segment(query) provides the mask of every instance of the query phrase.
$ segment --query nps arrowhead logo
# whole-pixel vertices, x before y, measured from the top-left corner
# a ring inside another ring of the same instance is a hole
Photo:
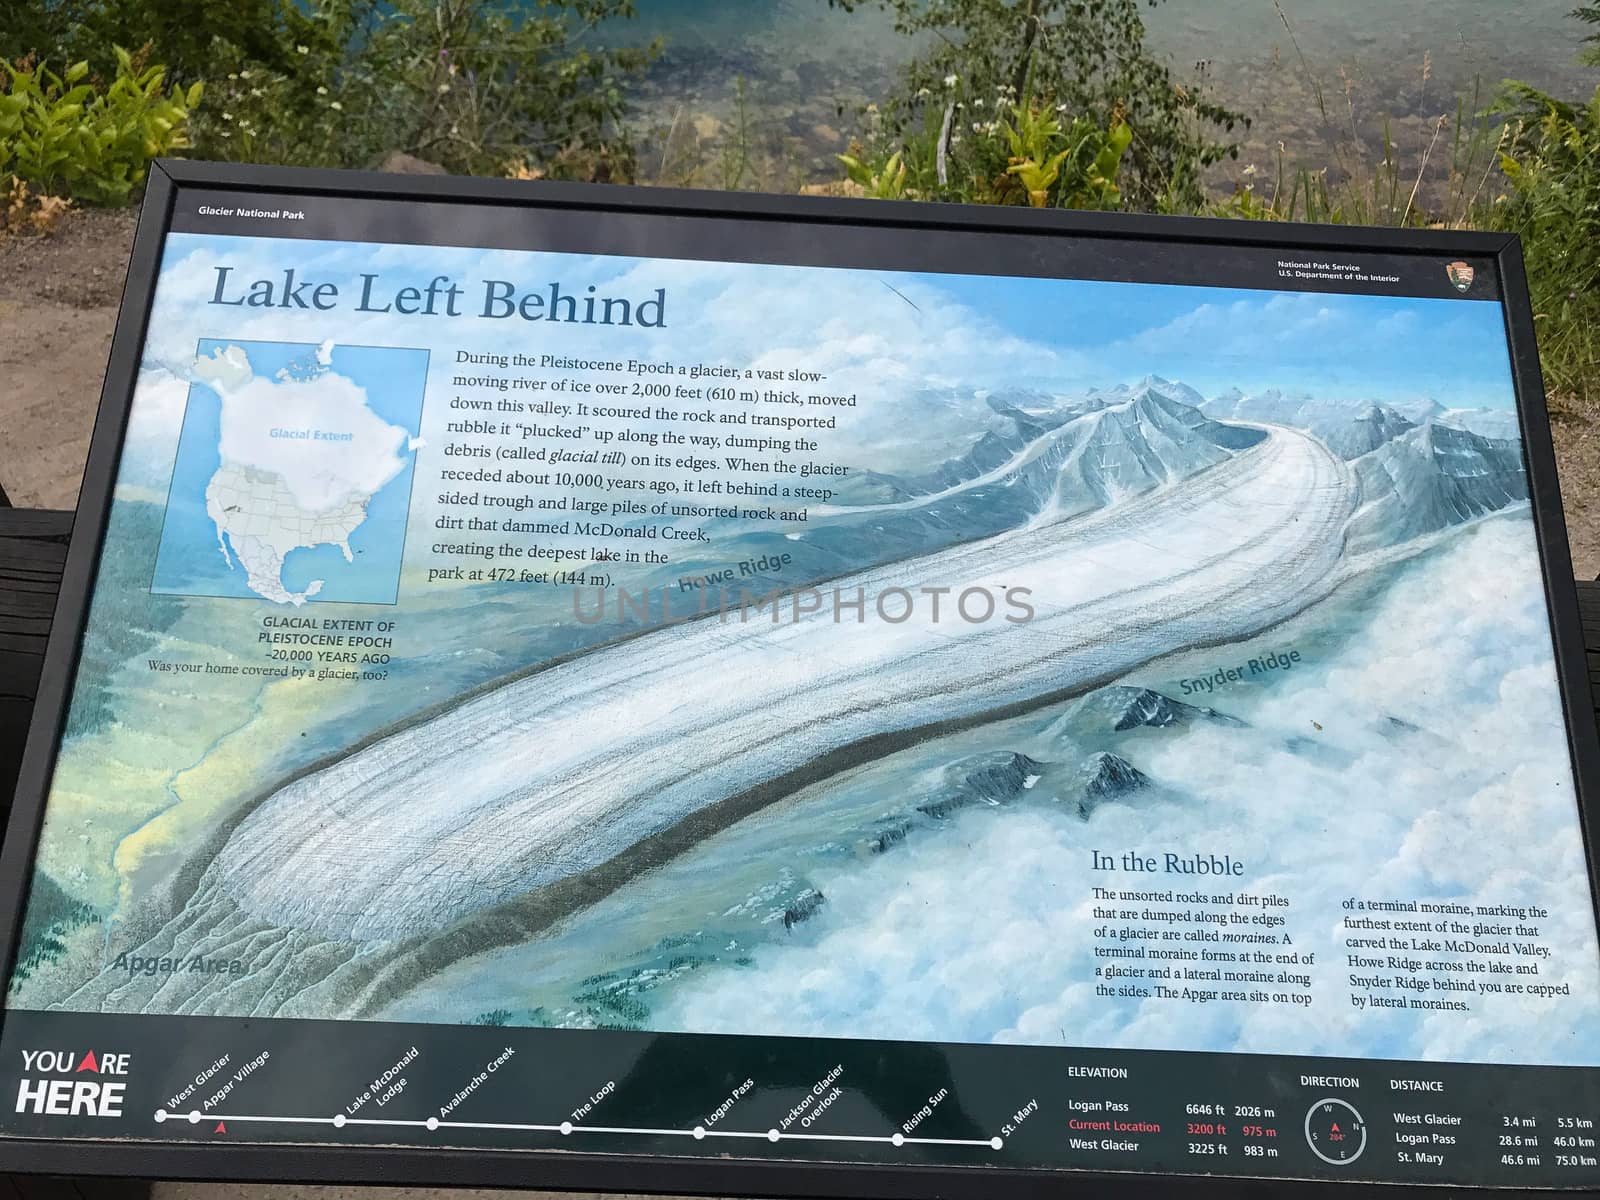
[[[105,1078],[128,1076],[131,1065],[131,1054],[100,1051],[98,1055],[92,1048],[83,1052],[56,1050],[21,1051],[24,1075],[19,1082],[15,1112],[64,1117],[121,1117],[126,1080]],[[86,1073],[97,1078],[82,1078]]]

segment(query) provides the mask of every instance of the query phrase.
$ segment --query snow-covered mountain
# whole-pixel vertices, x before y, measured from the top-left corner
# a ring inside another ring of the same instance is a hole
[[[1519,440],[1521,436],[1519,419],[1515,409],[1503,409],[1447,407],[1433,398],[1403,402],[1391,402],[1388,407],[1418,426],[1432,420],[1459,428],[1487,438],[1502,440]]]
[[[1347,534],[1347,547],[1355,552],[1391,545],[1487,514],[1529,497],[1522,453],[1516,443],[1486,438],[1437,420],[1415,428],[1353,462],[1361,491],[1362,507],[1351,521]]]
[[[1309,430],[1345,460],[1355,459],[1414,427],[1417,423],[1394,409],[1374,403],[1356,404],[1346,401],[1321,399],[1302,394],[1288,395],[1275,388],[1248,397],[1235,388],[1201,403],[1201,411],[1219,420],[1250,420],[1289,425]]]
[[[1305,429],[1356,469],[1362,484],[1363,513],[1351,531],[1352,550],[1392,545],[1527,498],[1514,410],[1448,409],[1431,399],[1394,405],[1329,399],[1271,389],[1249,395],[1235,388],[1206,400],[1191,386],[1150,375],[1137,383],[1094,389],[1072,399],[1014,390],[985,397],[993,422],[974,444],[934,469],[916,477],[863,473],[849,493],[849,502],[820,513],[798,540],[805,549],[848,564],[869,547],[880,562],[1044,519],[1061,519],[1089,513],[1191,476],[1262,440],[1263,433],[1249,422]]]
[[[1147,392],[1152,392],[1191,407],[1200,407],[1204,400],[1202,394],[1190,385],[1151,374],[1132,384],[1119,384],[1104,388],[1092,388],[1084,395],[1087,401],[1105,405],[1112,405],[1125,402]]]
[[[1019,396],[989,398],[988,404],[1007,427],[986,432],[968,451],[916,479],[877,474],[850,494],[856,502],[814,509],[807,529],[795,535],[794,553],[817,553],[840,565],[890,560],[1014,528],[1043,517],[1058,519],[1083,514],[1186,478],[1264,440],[1263,431],[1220,423],[1152,385],[1109,404],[1102,395],[1050,409],[1022,408]],[[865,494],[884,498],[876,502],[860,503]]]
[[[1489,439],[1518,441],[1521,436],[1520,425],[1517,413],[1513,410],[1476,408],[1472,409],[1451,409],[1443,411],[1435,418],[1439,423],[1453,426]]]

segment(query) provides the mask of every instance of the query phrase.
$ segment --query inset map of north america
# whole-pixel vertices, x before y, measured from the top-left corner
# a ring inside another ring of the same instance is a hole
[[[206,340],[199,343],[151,591],[158,593],[256,598],[294,607],[313,601],[395,603],[429,354],[424,349]]]

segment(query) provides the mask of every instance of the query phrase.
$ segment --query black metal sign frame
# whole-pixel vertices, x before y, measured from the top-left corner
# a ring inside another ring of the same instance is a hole
[[[1101,243],[1141,244],[1177,273],[1188,256],[1226,249],[1471,258],[1492,263],[1500,282],[1529,483],[1592,888],[1598,890],[1596,839],[1600,824],[1600,745],[1593,720],[1579,616],[1520,248],[1514,236],[1471,232],[1373,229],[606,187],[163,162],[153,168],[136,235],[29,741],[0,863],[0,938],[8,976],[17,952],[22,912],[87,615],[162,252],[176,206],[186,194],[211,190],[276,196],[408,200],[437,213],[493,206],[547,219],[550,229],[579,228],[591,239],[614,227],[619,252],[686,258],[679,243],[638,244],[629,222],[652,217],[691,242],[709,221],[738,221],[738,258],[783,262],[802,246],[813,263],[831,252],[843,265],[882,232],[916,233],[930,262],[969,271],[971,247],[992,244],[1011,265],[993,274],[1058,274],[1056,251],[1069,246],[1091,255]],[[1064,1187],[1155,1195],[1179,1184],[1192,1195],[1338,1194],[1341,1184],[1205,1176],[765,1161],[708,1155],[698,1158],[539,1150],[475,1150],[309,1144],[206,1144],[111,1139],[0,1139],[0,1171],[176,1178],[507,1187],[780,1196],[986,1197],[1059,1195]],[[1406,1185],[1385,1185],[1375,1194],[1405,1193]]]

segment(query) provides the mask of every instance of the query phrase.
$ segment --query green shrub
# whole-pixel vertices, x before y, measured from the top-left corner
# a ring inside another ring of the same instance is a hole
[[[163,66],[139,67],[125,50],[115,49],[116,75],[107,86],[89,78],[89,64],[80,61],[59,76],[42,65],[4,62],[5,90],[0,96],[0,182],[17,179],[42,192],[67,195],[88,204],[117,205],[127,203],[146,176],[150,160],[186,147],[188,114],[201,97],[202,85],[196,82],[186,90],[166,87]]]
[[[1545,375],[1550,391],[1559,398],[1600,402],[1600,87],[1586,104],[1564,102],[1527,85],[1507,81],[1499,110],[1511,120],[1500,164],[1512,190],[1490,209],[1490,223],[1521,235]]]
[[[1049,110],[1072,114],[1102,132],[1126,125],[1129,137],[1121,187],[1128,207],[1147,210],[1196,207],[1204,201],[1203,168],[1238,152],[1225,135],[1247,123],[1243,116],[1210,101],[1200,89],[1181,85],[1146,45],[1140,0],[831,0],[847,10],[868,2],[881,3],[893,13],[897,30],[929,44],[906,68],[900,88],[883,106],[869,139],[905,144],[949,120],[958,136],[971,137],[971,126],[992,120],[992,99],[1003,92]]]
[[[280,164],[370,167],[392,151],[406,152],[459,173],[500,174],[516,163],[538,165],[544,175],[625,179],[631,172],[631,148],[622,126],[625,81],[648,62],[654,48],[590,48],[593,25],[633,14],[632,0],[546,0],[514,14],[500,0],[307,0],[284,66],[263,60],[237,44],[218,45],[211,77],[215,83],[197,120],[197,150],[204,157]]]
[[[947,118],[905,137],[904,144],[840,155],[849,177],[868,197],[921,199],[1086,209],[1115,209],[1120,203],[1119,171],[1133,136],[1129,125],[1117,119],[1105,129],[1082,117],[1067,121],[1059,112],[1032,102],[1013,100],[1008,87],[990,101],[969,95],[961,110],[982,118],[954,126],[955,96],[965,94],[956,80],[948,84]]]
[[[1583,47],[1580,54],[1580,61],[1590,65],[1600,66],[1600,30],[1583,38]],[[1600,3],[1593,2],[1582,5],[1571,12],[1571,16],[1589,25],[1600,27]]]
[[[114,46],[147,47],[151,60],[167,64],[169,79],[184,84],[210,76],[216,44],[236,46],[254,59],[287,69],[302,16],[295,0],[3,0],[4,19],[0,19],[0,57],[15,59],[31,54],[59,61],[88,61],[91,71],[110,76],[116,69]]]

